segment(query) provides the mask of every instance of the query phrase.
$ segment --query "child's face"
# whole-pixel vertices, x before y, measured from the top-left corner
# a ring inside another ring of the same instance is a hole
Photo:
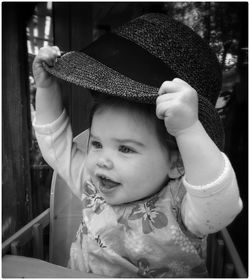
[[[120,204],[142,199],[160,190],[167,178],[170,166],[169,153],[161,145],[156,135],[153,122],[137,113],[131,112],[125,108],[114,108],[100,109],[96,111],[93,117],[89,145],[89,149],[87,161],[87,168],[94,183],[108,204]]]

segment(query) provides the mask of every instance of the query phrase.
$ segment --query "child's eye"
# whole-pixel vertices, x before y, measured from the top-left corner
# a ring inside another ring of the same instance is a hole
[[[119,147],[119,151],[123,153],[136,153],[134,152],[136,151],[131,148],[123,145]]]
[[[91,146],[95,148],[96,149],[101,149],[102,148],[102,144],[98,141],[91,141]]]

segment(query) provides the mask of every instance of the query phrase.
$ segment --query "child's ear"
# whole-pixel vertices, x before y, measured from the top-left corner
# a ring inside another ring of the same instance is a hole
[[[185,172],[183,163],[179,152],[176,151],[171,153],[170,162],[169,178],[172,179],[176,179],[182,176]]]

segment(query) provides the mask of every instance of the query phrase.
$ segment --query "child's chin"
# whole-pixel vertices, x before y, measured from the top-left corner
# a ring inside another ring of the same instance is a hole
[[[105,201],[109,204],[114,206],[124,204],[131,202],[132,201],[128,199],[118,198],[113,198],[105,196],[104,197]]]

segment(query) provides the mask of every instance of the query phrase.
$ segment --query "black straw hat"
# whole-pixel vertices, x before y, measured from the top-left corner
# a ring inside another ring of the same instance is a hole
[[[129,22],[96,40],[84,50],[68,52],[58,59],[54,67],[46,66],[46,70],[55,76],[71,83],[96,91],[144,103],[150,103],[154,104],[157,97],[159,88],[164,81],[178,77],[186,81],[197,91],[199,100],[199,118],[207,132],[220,149],[223,150],[224,144],[224,134],[223,127],[215,107],[221,86],[222,77],[219,63],[215,55],[199,35],[185,25],[162,14],[146,14]]]

